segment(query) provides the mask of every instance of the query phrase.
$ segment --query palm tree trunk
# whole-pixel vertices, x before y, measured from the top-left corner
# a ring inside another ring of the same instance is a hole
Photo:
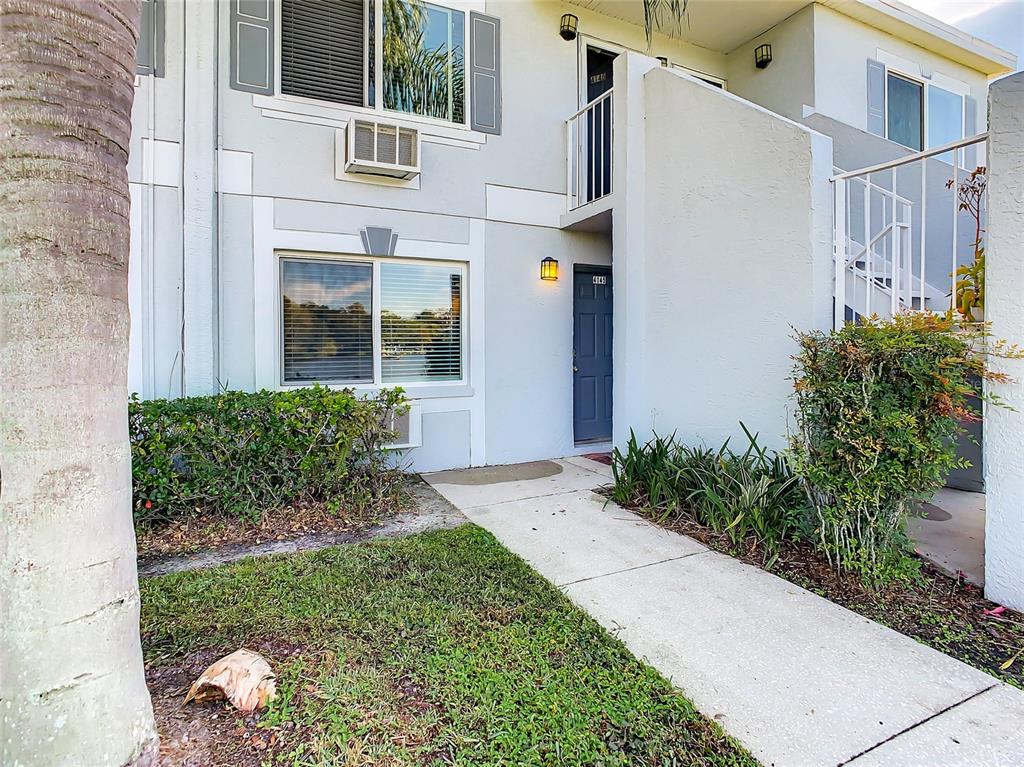
[[[129,243],[129,200],[126,174],[139,10],[139,0],[0,0],[0,483],[0,765],[149,765],[155,757],[156,737],[150,700],[145,685],[139,637],[139,598],[131,508],[130,461],[126,417],[128,329],[127,270]]]

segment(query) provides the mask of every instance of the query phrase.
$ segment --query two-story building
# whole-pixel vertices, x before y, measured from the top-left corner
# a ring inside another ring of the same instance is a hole
[[[985,130],[988,79],[1015,68],[1013,56],[891,0],[691,0],[682,25],[664,23],[648,46],[640,1],[430,0],[145,0],[130,170],[132,209],[130,388],[149,398],[323,383],[365,390],[402,385],[414,402],[402,439],[413,467],[425,470],[522,461],[600,450],[634,430],[678,431],[685,439],[718,442],[746,423],[772,445],[786,437],[790,327],[829,327],[834,311],[832,174],[952,142]]]

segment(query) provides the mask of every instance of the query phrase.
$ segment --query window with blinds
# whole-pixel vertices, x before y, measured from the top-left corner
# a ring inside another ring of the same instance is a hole
[[[366,19],[363,0],[281,0],[281,91],[286,94],[335,102],[356,106],[364,106],[364,70],[366,58]]]
[[[313,261],[282,259],[281,264],[282,312],[283,326],[283,380],[287,383],[319,382],[372,383],[374,376],[372,322],[372,264],[321,260]]]
[[[403,384],[460,381],[464,380],[463,339],[463,303],[464,267],[454,264],[399,262],[384,260],[351,261],[281,257],[282,382],[286,384],[326,383],[333,384]],[[374,337],[375,327],[379,328],[379,340]],[[379,272],[375,287],[374,270]]]
[[[382,380],[387,383],[462,380],[462,271],[457,267],[400,263],[383,263],[381,267],[381,361]]]

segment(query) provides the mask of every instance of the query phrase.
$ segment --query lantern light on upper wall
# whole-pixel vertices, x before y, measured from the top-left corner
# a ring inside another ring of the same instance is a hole
[[[772,48],[771,44],[762,44],[755,49],[755,64],[758,69],[765,69],[772,61]]]
[[[558,279],[558,261],[549,256],[544,258],[541,262],[541,280],[554,281]]]
[[[578,17],[570,13],[566,13],[561,16],[560,35],[565,41],[571,41],[576,39],[578,31]]]

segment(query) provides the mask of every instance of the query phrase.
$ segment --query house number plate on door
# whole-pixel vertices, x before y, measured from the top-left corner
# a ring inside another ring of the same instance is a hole
[[[593,285],[607,285],[607,277],[604,275],[593,275]]]

